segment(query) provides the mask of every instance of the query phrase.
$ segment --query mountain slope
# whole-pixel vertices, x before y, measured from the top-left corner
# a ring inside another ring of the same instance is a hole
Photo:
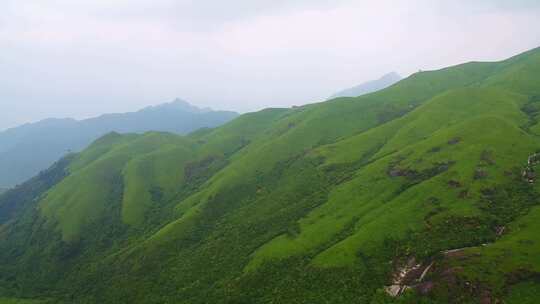
[[[387,74],[376,80],[369,81],[351,88],[346,89],[332,95],[329,99],[334,99],[340,97],[355,97],[378,91],[386,88],[396,83],[402,79],[397,73],[393,72]]]
[[[186,136],[158,133],[122,135],[112,132],[78,154],[69,156],[41,175],[0,197],[0,295],[18,298],[37,297],[72,303],[415,303],[474,303],[486,299],[502,299],[519,303],[535,296],[540,265],[535,254],[538,231],[536,221],[540,199],[538,182],[529,183],[520,176],[529,156],[540,148],[537,117],[540,112],[540,48],[502,62],[490,63],[470,63],[437,71],[417,73],[384,90],[356,98],[347,98],[290,109],[271,109],[244,115],[216,129],[199,131]],[[384,286],[412,287],[397,299],[387,295]],[[417,272],[407,270],[404,278],[393,275],[408,267]]]
[[[0,188],[8,188],[24,181],[46,168],[69,151],[80,151],[97,138],[109,132],[114,131],[124,133],[140,133],[148,131],[159,131],[186,134],[203,127],[216,127],[236,117],[237,113],[221,111],[213,111],[206,109],[200,109],[180,100],[175,100],[174,102],[146,108],[137,112],[120,114],[108,114],[95,118],[78,121],[70,119],[49,119],[15,128],[0,133]]]

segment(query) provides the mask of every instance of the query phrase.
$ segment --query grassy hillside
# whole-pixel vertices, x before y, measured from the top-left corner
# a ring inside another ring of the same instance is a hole
[[[289,109],[271,109],[244,115],[218,128],[199,131],[185,137],[164,133],[133,135],[110,134],[93,143],[88,149],[65,160],[59,170],[51,170],[0,197],[0,296],[11,297],[44,297],[58,302],[83,303],[388,303],[473,303],[489,299],[523,304],[535,298],[539,291],[540,261],[535,257],[540,199],[538,182],[529,183],[520,176],[529,156],[540,149],[539,127],[540,99],[540,50],[534,50],[502,62],[465,64],[436,71],[418,73],[382,91],[356,98],[346,98]],[[412,287],[395,299],[386,294],[384,286],[397,284],[394,274],[411,263],[425,275],[409,273],[398,284]],[[53,181],[42,187],[44,179]]]

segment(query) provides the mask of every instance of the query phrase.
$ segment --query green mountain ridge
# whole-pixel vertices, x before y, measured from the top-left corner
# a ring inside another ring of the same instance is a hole
[[[0,188],[10,188],[26,180],[52,165],[57,160],[70,151],[78,152],[84,149],[94,140],[112,131],[124,133],[142,133],[150,131],[157,131],[170,132],[184,135],[201,128],[209,128],[221,125],[240,115],[234,112],[222,111],[213,111],[209,109],[200,109],[180,99],[176,99],[172,102],[144,108],[136,112],[109,114],[83,120],[67,119],[47,119],[34,123],[27,124],[0,132]]]
[[[540,290],[539,230],[540,187],[521,178],[529,156],[540,148],[540,49],[535,49],[504,61],[489,63],[474,62],[435,71],[417,73],[382,91],[354,98],[346,98],[289,109],[269,109],[241,116],[220,127],[198,131],[186,136],[163,133],[127,134],[109,133],[80,153],[68,156],[40,175],[0,196],[0,295],[6,297],[44,299],[53,303],[468,303],[503,300],[509,303],[532,303]],[[398,283],[413,287],[398,297],[389,297],[384,288],[396,283],[395,274],[413,260],[424,275],[408,272]]]

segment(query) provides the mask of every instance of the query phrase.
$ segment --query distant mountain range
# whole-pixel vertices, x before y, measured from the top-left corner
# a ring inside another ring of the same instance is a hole
[[[403,78],[395,72],[392,72],[387,74],[376,80],[369,81],[354,87],[346,89],[335,94],[328,99],[332,99],[340,97],[356,97],[378,91],[386,88],[396,83]]]
[[[40,171],[47,168],[55,161],[68,152],[82,150],[94,140],[107,133],[114,131],[121,133],[142,133],[148,131],[159,131],[186,134],[201,128],[218,126],[238,116],[238,113],[226,111],[214,111],[208,108],[202,109],[192,105],[185,101],[177,99],[172,102],[145,108],[136,112],[112,114],[106,114],[98,117],[83,120],[67,119],[47,119],[34,123],[27,124],[0,132],[0,188],[7,188],[22,182],[35,175]]]

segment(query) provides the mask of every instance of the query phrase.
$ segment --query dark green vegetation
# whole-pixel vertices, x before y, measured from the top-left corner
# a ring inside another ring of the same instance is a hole
[[[25,299],[7,298],[0,298],[0,304],[44,304],[51,303],[50,301],[42,300],[35,300]]]
[[[9,188],[26,180],[52,165],[57,160],[70,151],[79,151],[86,147],[93,141],[109,132],[114,131],[124,133],[141,133],[149,131],[160,131],[187,134],[200,128],[219,126],[237,117],[238,113],[222,111],[212,111],[208,109],[200,109],[180,100],[174,102],[153,107],[148,107],[137,112],[120,114],[109,114],[94,118],[78,121],[70,119],[49,119],[0,132],[0,194],[3,188]]]
[[[540,289],[540,181],[530,184],[520,176],[529,156],[540,148],[538,116],[540,105],[540,48],[499,63],[470,63],[433,72],[417,73],[385,90],[356,98],[346,98],[290,109],[270,109],[242,116],[219,128],[202,130],[185,137],[162,133],[127,135],[112,133],[95,142],[83,152],[64,159],[39,176],[4,195],[0,201],[0,295],[9,298],[31,298],[70,303],[474,303],[498,299],[513,303],[533,303]],[[419,288],[412,288],[396,299],[386,295],[383,286],[391,284],[393,272],[412,259],[424,265],[433,263]]]

